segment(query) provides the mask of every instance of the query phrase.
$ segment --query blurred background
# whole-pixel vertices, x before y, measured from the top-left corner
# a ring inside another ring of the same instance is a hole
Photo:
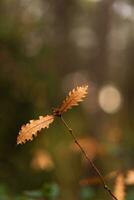
[[[89,94],[85,101],[78,107],[73,108],[63,116],[73,130],[79,141],[89,156],[107,179],[108,184],[114,192],[115,180],[115,175],[110,176],[121,170],[126,174],[134,167],[133,151],[134,145],[134,94],[133,90],[134,82],[134,0],[30,0],[1,0],[0,3],[0,200],[79,200],[98,200],[111,199],[104,190],[94,172],[75,145],[71,137],[58,118],[48,130],[43,130],[32,142],[28,142],[24,145],[16,146],[16,138],[21,126],[31,119],[36,119],[40,115],[50,114],[53,107],[57,107],[62,101],[71,89],[77,86],[85,84],[89,84]],[[134,194],[133,185],[126,182],[126,200],[134,200]]]

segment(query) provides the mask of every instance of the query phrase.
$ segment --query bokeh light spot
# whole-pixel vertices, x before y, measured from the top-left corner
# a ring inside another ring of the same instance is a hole
[[[131,17],[133,13],[133,10],[131,6],[132,5],[130,5],[126,2],[118,1],[114,3],[113,6],[114,11],[120,16],[126,19],[132,18]]]
[[[100,90],[98,98],[99,104],[103,111],[107,113],[111,113],[112,114],[118,111],[121,106],[122,101],[122,97],[120,91],[115,87],[111,85],[107,85],[105,86]]]

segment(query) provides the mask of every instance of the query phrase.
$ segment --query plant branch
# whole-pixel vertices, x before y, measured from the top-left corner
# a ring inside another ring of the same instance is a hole
[[[70,128],[61,115],[59,116],[61,120],[64,125],[68,130],[72,137],[74,141],[81,151],[83,155],[91,166],[98,176],[104,188],[114,200],[118,200],[114,195],[111,190],[107,185],[103,177],[98,169],[93,162],[88,156],[81,145],[80,144],[77,139],[73,132],[74,131]]]

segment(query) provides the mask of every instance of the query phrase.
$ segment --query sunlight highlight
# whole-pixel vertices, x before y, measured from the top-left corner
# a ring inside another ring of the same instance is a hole
[[[111,114],[116,113],[119,109],[121,107],[122,99],[120,91],[118,89],[111,85],[107,85],[105,86],[100,90],[98,99],[100,107],[101,107],[104,112]]]

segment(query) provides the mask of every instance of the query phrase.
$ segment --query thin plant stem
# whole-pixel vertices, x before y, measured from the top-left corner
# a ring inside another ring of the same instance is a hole
[[[104,188],[109,194],[112,198],[112,199],[117,200],[118,200],[112,192],[111,190],[107,185],[103,177],[100,172],[91,159],[90,159],[81,145],[78,141],[75,135],[74,134],[72,129],[70,128],[61,115],[59,116],[61,120],[64,125],[68,130],[72,137],[75,143],[79,148],[81,151],[83,155],[91,166],[98,176]]]

